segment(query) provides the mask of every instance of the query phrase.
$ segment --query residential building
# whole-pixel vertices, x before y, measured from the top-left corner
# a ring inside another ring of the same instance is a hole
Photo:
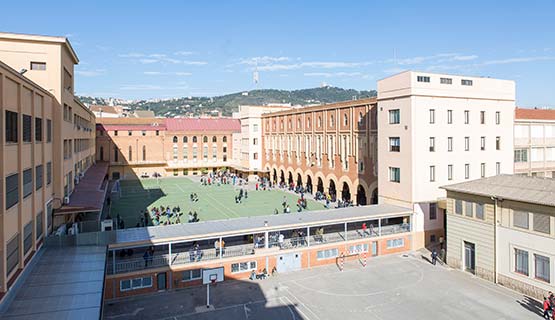
[[[74,80],[74,65],[79,62],[67,38],[5,33],[0,33],[0,90],[2,98],[0,102],[2,142],[0,171],[2,196],[0,212],[0,295],[6,293],[42,245],[44,237],[57,226],[56,219],[61,224],[74,221],[78,211],[73,206],[68,213],[70,199],[77,185],[94,161],[94,114],[73,95]]]
[[[547,291],[553,291],[555,282],[555,199],[552,194],[555,189],[555,180],[519,175],[500,175],[441,187],[447,191],[447,263],[452,267],[467,271],[541,300]]]
[[[322,192],[330,194],[333,199],[351,200],[356,204],[370,204],[377,203],[377,174],[376,170],[377,152],[376,146],[377,128],[375,118],[376,98],[370,98],[301,108],[270,113],[262,115],[263,127],[263,167],[274,183],[301,185],[307,188],[309,193]]]
[[[440,242],[443,236],[444,224],[444,206],[440,199],[445,198],[445,191],[439,188],[443,185],[505,173],[512,173],[513,142],[512,137],[515,102],[515,85],[513,81],[407,71],[378,81],[377,117],[378,153],[378,186],[380,203],[392,203],[413,208],[415,212],[415,226],[418,236],[416,247]]]
[[[555,110],[549,109],[530,109],[516,108],[515,113],[514,136],[514,173],[541,177],[555,178]]]

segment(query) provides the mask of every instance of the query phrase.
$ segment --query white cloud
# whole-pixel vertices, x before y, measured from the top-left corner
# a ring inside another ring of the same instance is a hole
[[[206,65],[209,63],[205,61],[182,61],[180,62],[186,65],[195,65],[199,66],[202,65]]]
[[[540,61],[555,60],[555,57],[549,56],[538,56],[534,57],[527,57],[509,58],[505,59],[493,60],[486,61],[480,64],[481,65],[494,65],[505,64],[518,63],[527,62]]]
[[[253,65],[265,65],[277,62],[282,62],[292,60],[288,57],[280,57],[264,56],[260,56],[258,57],[254,57],[241,59],[239,63],[240,64]]]
[[[191,51],[178,51],[174,53],[174,55],[185,56],[193,55],[195,53]]]
[[[166,54],[156,53],[150,54],[131,52],[133,53],[119,54],[118,53],[118,57],[123,58],[131,59],[132,60],[137,61],[142,64],[165,63],[173,64],[194,65],[199,66],[209,64],[205,61],[196,61],[182,60],[168,57]]]
[[[160,60],[156,59],[145,58],[143,59],[139,59],[139,62],[143,64],[149,64],[156,63]]]
[[[137,58],[144,57],[145,55],[141,53],[129,53],[125,54],[118,54],[118,57],[125,58]]]
[[[188,76],[192,75],[192,73],[186,72],[168,72],[150,71],[146,71],[142,73],[145,75],[167,75],[184,76]]]
[[[324,72],[310,72],[308,73],[304,73],[304,76],[315,77],[324,77],[328,78],[333,77],[361,77],[366,76],[360,72],[336,72],[332,73]]]
[[[85,77],[95,77],[100,76],[106,73],[106,69],[95,69],[93,70],[77,70],[74,72],[78,75]]]
[[[157,91],[166,90],[164,91],[173,90],[185,90],[190,89],[187,85],[175,86],[165,86],[146,84],[135,84],[131,85],[125,85],[121,87],[120,86],[120,90],[129,91]]]
[[[263,71],[293,70],[305,68],[322,68],[326,69],[339,68],[353,68],[366,66],[374,63],[372,62],[347,62],[333,61],[329,62],[323,61],[310,61],[308,62],[303,62],[288,64],[271,64],[260,66],[259,65],[258,70]]]
[[[454,56],[452,60],[457,61],[465,61],[474,60],[478,58],[478,56],[476,55],[461,55],[459,56]]]

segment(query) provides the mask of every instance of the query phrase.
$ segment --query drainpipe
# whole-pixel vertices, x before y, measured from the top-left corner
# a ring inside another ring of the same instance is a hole
[[[498,285],[498,259],[497,240],[497,232],[498,234],[497,227],[497,215],[498,199],[495,195],[490,198],[494,201],[494,239],[493,243],[494,257],[494,283]]]

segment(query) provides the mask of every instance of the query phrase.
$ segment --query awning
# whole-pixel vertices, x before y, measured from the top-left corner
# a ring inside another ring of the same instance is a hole
[[[55,210],[54,215],[84,212],[101,211],[103,206],[106,190],[108,185],[106,182],[103,186],[104,179],[108,171],[108,162],[98,162],[92,165],[86,172],[84,176],[76,186],[72,194],[70,195],[69,204],[65,204],[60,208]]]

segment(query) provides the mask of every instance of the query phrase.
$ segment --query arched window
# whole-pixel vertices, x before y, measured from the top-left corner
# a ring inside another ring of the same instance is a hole
[[[146,161],[146,146],[143,146],[142,151],[142,157],[143,161]]]
[[[334,116],[332,115],[330,115],[329,124],[330,122],[330,127],[333,127],[334,125]]]
[[[128,155],[128,161],[132,161],[132,148],[133,147],[129,146]]]
[[[193,143],[197,143],[197,137],[195,136],[193,136],[193,140],[192,138]]]
[[[311,122],[311,120],[309,116],[307,119],[307,126],[306,124],[307,128],[310,128]]]
[[[322,125],[322,120],[320,115],[318,118],[318,127],[320,128]]]
[[[347,126],[348,124],[348,117],[346,113],[345,112],[343,120],[344,124],[344,126]]]
[[[212,137],[212,142],[215,143],[217,142],[217,137],[215,136]]]
[[[227,136],[225,136],[224,135],[223,140],[224,143],[227,142]]]
[[[288,121],[288,128],[291,129],[292,125],[292,123],[290,119]]]
[[[280,123],[280,129],[283,129],[284,125],[283,120],[281,120]]]
[[[174,136],[173,139],[173,143],[177,143],[178,141],[178,140],[177,136]]]
[[[206,143],[208,142],[208,137],[206,136],[203,137],[203,142]]]
[[[183,138],[183,143],[188,143],[188,138],[189,137],[185,136]]]
[[[361,111],[359,114],[359,120],[358,118],[359,125],[362,125],[363,119],[363,114]]]
[[[301,119],[298,119],[297,122],[297,128],[300,129],[301,127]]]

